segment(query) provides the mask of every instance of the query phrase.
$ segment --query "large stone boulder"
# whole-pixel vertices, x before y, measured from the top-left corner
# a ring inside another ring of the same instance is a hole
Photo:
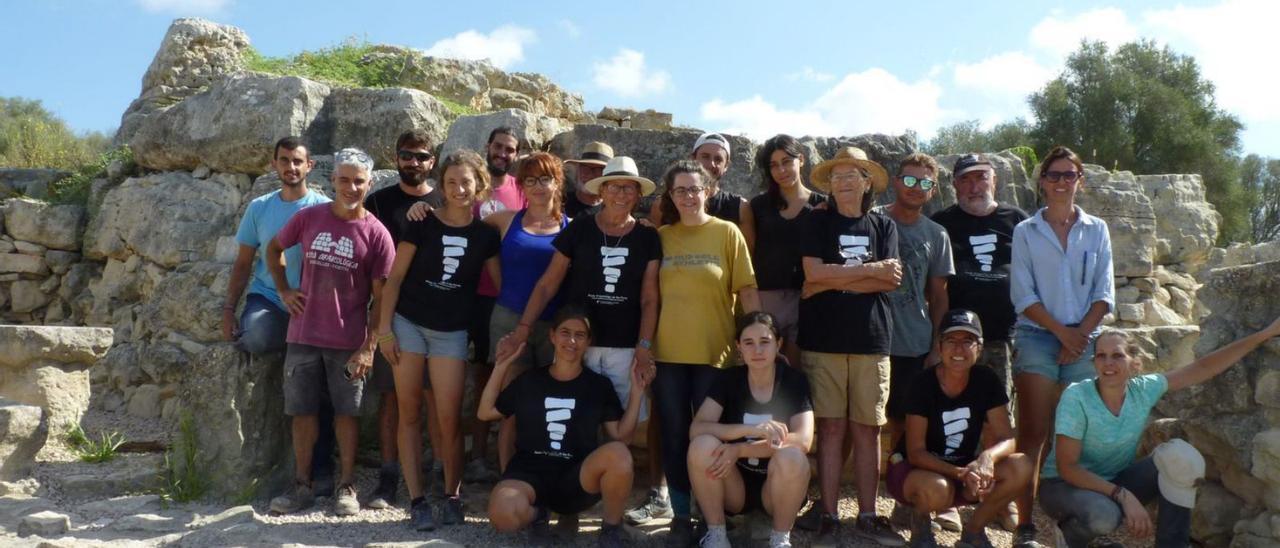
[[[347,147],[361,148],[373,156],[378,167],[395,169],[394,147],[397,137],[406,130],[418,128],[427,131],[438,145],[444,140],[450,121],[454,116],[443,103],[426,93],[415,89],[399,88],[378,88],[335,89],[327,99],[323,116],[332,129],[328,147],[335,150]]]
[[[210,262],[187,263],[166,274],[155,288],[152,298],[143,303],[138,315],[135,337],[153,336],[157,338],[167,338],[174,334],[180,337],[177,341],[195,354],[204,350],[203,344],[221,340],[221,306],[229,278],[229,269],[227,265]]]
[[[1170,264],[1183,263],[1193,267],[1208,260],[1218,235],[1218,228],[1221,216],[1205,198],[1205,189],[1200,174],[1185,175],[1141,175],[1136,178],[1137,183],[1149,197],[1156,221],[1156,243],[1154,260],[1159,264]]]
[[[49,185],[72,174],[69,172],[53,169],[0,168],[0,200],[12,195],[24,195],[29,197],[42,199],[47,198]]]
[[[243,31],[233,26],[221,25],[199,18],[176,19],[169,28],[142,81],[142,90],[123,115],[120,128],[116,136],[116,144],[128,143],[140,124],[150,115],[201,91],[225,75],[239,70],[243,67],[244,57],[250,46],[249,40]]]
[[[188,172],[165,172],[130,179],[108,192],[98,213],[90,222],[84,247],[87,258],[127,260],[130,254],[137,254],[149,261],[168,267],[173,267],[185,262],[213,259],[217,236],[234,233],[243,192],[248,190],[249,180],[245,176],[221,175],[197,182]]]
[[[567,124],[558,119],[534,114],[526,111],[514,109],[507,109],[486,114],[458,117],[448,129],[448,135],[441,149],[442,158],[459,149],[467,148],[478,152],[483,156],[490,132],[499,127],[512,127],[523,138],[521,146],[534,150],[540,150],[557,135],[567,129]]]
[[[1143,277],[1152,275],[1154,262],[1156,219],[1149,199],[1130,172],[1110,172],[1099,166],[1086,165],[1085,176],[1087,181],[1077,196],[1076,202],[1084,211],[1101,218],[1107,222],[1113,249],[1112,259],[1115,277]]]
[[[34,458],[45,443],[48,430],[48,426],[42,409],[37,406],[21,404],[12,400],[0,398],[0,481],[7,481],[25,477],[29,471]]]
[[[193,170],[202,164],[216,171],[257,175],[267,171],[274,143],[283,136],[296,135],[323,143],[328,137],[322,124],[314,124],[331,89],[327,85],[298,77],[278,77],[238,72],[217,80],[207,90],[191,96],[169,108],[151,115],[140,122],[136,131],[128,140],[137,164],[153,170]]]
[[[4,219],[4,226],[9,235],[19,240],[35,243],[52,249],[63,250],[78,250],[80,246],[80,238],[84,228],[85,210],[81,205],[52,205],[42,201],[27,199],[16,199],[9,202]]]
[[[99,328],[0,325],[0,397],[43,408],[51,431],[62,432],[68,425],[78,424],[89,403],[90,385],[88,369],[104,355],[112,343],[113,333],[111,329]]]

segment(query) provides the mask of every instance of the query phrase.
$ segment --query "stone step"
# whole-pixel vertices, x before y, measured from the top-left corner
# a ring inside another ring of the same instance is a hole
[[[153,492],[162,485],[163,456],[152,454],[119,454],[114,460],[104,463],[52,463],[48,465],[46,485],[61,498],[75,500],[94,500]]]

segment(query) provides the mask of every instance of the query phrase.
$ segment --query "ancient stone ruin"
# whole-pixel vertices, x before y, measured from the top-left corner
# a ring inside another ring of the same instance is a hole
[[[699,130],[674,127],[669,113],[610,108],[595,115],[584,112],[582,99],[537,74],[505,73],[486,63],[438,59],[389,46],[378,51],[409,59],[392,88],[345,88],[320,82],[243,71],[250,39],[239,29],[196,19],[175,20],[143,79],[141,94],[124,114],[116,141],[131,146],[137,165],[116,164],[92,184],[88,205],[52,205],[36,198],[56,175],[38,170],[0,170],[0,188],[26,195],[0,201],[0,322],[0,366],[0,542],[28,534],[76,545],[126,539],[198,545],[290,541],[261,535],[264,526],[252,507],[225,508],[231,503],[259,502],[287,481],[291,455],[280,391],[280,363],[248,357],[220,340],[220,308],[236,246],[232,235],[248,201],[279,186],[267,165],[273,141],[288,134],[304,135],[319,163],[308,181],[327,194],[332,151],[345,146],[363,147],[378,159],[377,187],[395,183],[390,159],[395,136],[411,127],[427,128],[443,145],[443,151],[482,147],[489,130],[503,124],[522,130],[532,147],[575,158],[590,141],[606,141],[620,154],[635,157],[642,174],[656,179],[669,162],[685,156]],[[1220,215],[1206,202],[1200,175],[1114,172],[1090,165],[1081,206],[1109,222],[1114,248],[1118,307],[1106,322],[1139,333],[1155,371],[1184,364],[1199,354],[1263,326],[1280,313],[1280,244],[1214,249]],[[1273,546],[1280,542],[1280,343],[1273,341],[1220,378],[1162,402],[1151,440],[1180,435],[1195,444],[1209,460],[1209,481],[1200,491],[1192,536],[1206,546]],[[194,464],[209,482],[206,507],[167,515],[153,493],[166,472],[162,450],[176,456],[183,421],[194,425]],[[64,436],[75,423],[92,427],[98,415],[139,447],[105,469],[71,461]],[[848,144],[860,146],[892,172],[918,145],[908,136],[867,135],[803,138],[809,167]],[[997,151],[998,199],[1034,211],[1038,194],[1020,157]],[[736,135],[725,188],[749,196],[762,190],[752,159],[759,143]],[[945,168],[942,189],[930,212],[955,201]],[[441,99],[485,113],[458,117]],[[938,158],[948,168],[956,157]]]

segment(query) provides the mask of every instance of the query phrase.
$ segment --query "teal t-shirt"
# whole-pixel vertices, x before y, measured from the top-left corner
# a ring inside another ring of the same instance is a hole
[[[256,248],[251,280],[247,291],[266,297],[283,310],[285,306],[276,291],[275,286],[264,260],[267,246],[277,233],[297,211],[310,206],[330,202],[329,198],[314,190],[310,191],[300,199],[289,202],[280,198],[280,191],[276,190],[252,200],[247,207],[236,234],[238,244]],[[296,245],[285,250],[286,274],[291,287],[299,287],[301,272],[301,248]]]
[[[1112,415],[1096,390],[1096,378],[1072,384],[1064,391],[1056,412],[1055,426],[1056,434],[1080,440],[1082,447],[1080,463],[1083,468],[1109,481],[1135,461],[1138,444],[1152,408],[1168,389],[1168,382],[1164,374],[1150,374],[1131,378],[1128,383],[1125,399],[1119,416]],[[1042,478],[1057,478],[1056,446],[1047,459],[1041,475]]]

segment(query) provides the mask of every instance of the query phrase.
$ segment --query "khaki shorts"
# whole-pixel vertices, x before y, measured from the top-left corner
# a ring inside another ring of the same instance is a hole
[[[889,355],[836,354],[804,351],[801,356],[811,386],[815,416],[819,418],[846,418],[857,423],[870,426],[879,426],[887,423],[886,409],[890,391],[891,369]]]

